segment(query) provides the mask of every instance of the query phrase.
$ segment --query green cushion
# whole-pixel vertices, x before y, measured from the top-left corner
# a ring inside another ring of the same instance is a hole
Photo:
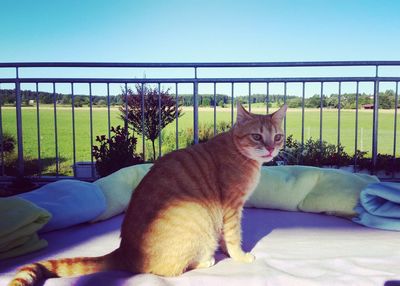
[[[47,242],[45,240],[38,238],[37,231],[40,230],[51,218],[51,214],[45,210],[26,200],[16,197],[10,197],[8,198],[0,198],[0,260],[32,252],[47,246]]]
[[[98,185],[104,194],[106,201],[106,210],[92,221],[93,222],[104,220],[124,212],[128,205],[133,191],[137,186],[148,171],[151,168],[152,164],[140,164],[121,169],[105,177],[99,179],[94,182],[94,184]]]
[[[321,212],[343,216],[352,216],[356,214],[354,210],[358,200],[360,191],[370,183],[378,182],[379,181],[376,177],[363,174],[356,174],[336,169],[321,168],[304,166],[276,166],[272,167],[262,167],[260,182],[246,204],[248,207],[269,208],[295,211],[316,212]]]

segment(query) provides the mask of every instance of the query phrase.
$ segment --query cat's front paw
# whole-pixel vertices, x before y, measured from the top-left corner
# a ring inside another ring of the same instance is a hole
[[[255,260],[255,256],[249,252],[246,252],[244,256],[242,262],[249,263],[253,262]]]
[[[250,263],[254,261],[255,260],[255,256],[249,252],[245,253],[244,252],[239,255],[236,255],[232,257],[234,260],[245,263]]]

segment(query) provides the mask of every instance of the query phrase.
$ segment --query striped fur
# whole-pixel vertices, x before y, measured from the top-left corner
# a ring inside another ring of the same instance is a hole
[[[113,269],[125,270],[134,273],[151,273],[163,276],[177,276],[190,269],[208,267],[214,264],[214,252],[220,246],[233,259],[244,262],[254,261],[254,256],[243,251],[241,247],[241,215],[244,202],[254,189],[259,181],[261,165],[276,156],[283,145],[281,123],[286,111],[286,105],[271,115],[259,115],[251,114],[238,104],[237,124],[229,131],[218,135],[207,142],[168,154],[158,160],[133,193],[121,229],[121,243],[119,248],[106,256],[94,258],[76,258],[44,261],[22,267],[10,285],[34,285],[36,281],[51,277],[75,276]]]
[[[113,259],[113,253],[100,257],[87,257],[67,258],[55,260],[50,260],[38,262],[21,267],[12,281],[9,285],[16,286],[20,286],[35,285],[36,282],[47,278],[76,276],[93,273],[116,268],[115,265],[117,265]]]

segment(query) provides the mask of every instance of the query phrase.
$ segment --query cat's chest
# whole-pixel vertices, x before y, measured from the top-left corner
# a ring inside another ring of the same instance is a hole
[[[259,172],[255,172],[248,177],[246,181],[246,185],[244,186],[245,190],[244,196],[244,200],[247,200],[249,197],[253,192],[257,186],[259,182],[260,178],[260,172],[258,171]]]
[[[240,198],[244,202],[252,193],[257,186],[259,182],[260,178],[260,172],[255,170],[251,172],[250,173],[248,169],[247,172],[242,172],[234,174],[236,175],[231,176],[231,181],[228,188],[231,190],[227,191],[232,195],[237,197]]]

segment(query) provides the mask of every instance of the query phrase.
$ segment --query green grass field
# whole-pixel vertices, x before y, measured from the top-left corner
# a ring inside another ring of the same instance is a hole
[[[61,174],[72,175],[73,153],[72,124],[72,112],[70,107],[57,107],[57,129],[58,151],[60,160],[59,169]],[[54,158],[56,153],[54,123],[54,112],[51,106],[40,106],[39,118],[40,122],[40,143],[43,174],[53,174],[55,170]],[[89,108],[75,108],[76,144],[76,161],[90,161],[91,148],[89,116]],[[38,159],[38,144],[37,113],[36,108],[26,107],[22,109],[23,129],[23,138],[24,156],[28,159]],[[379,114],[379,122],[378,153],[393,154],[394,126],[394,110],[381,110]],[[341,110],[340,143],[345,146],[345,150],[350,154],[354,154],[355,132],[355,110]],[[358,144],[357,148],[364,151],[371,151],[372,135],[372,110],[359,110]],[[322,139],[336,145],[338,138],[338,110],[327,110],[323,111],[322,124]],[[320,111],[316,109],[306,109],[304,120],[304,135],[305,141],[309,138],[319,139],[320,133]],[[301,140],[301,133],[302,113],[301,109],[289,109],[286,122],[287,135],[293,134],[296,139]],[[107,108],[93,108],[93,144],[97,135],[108,134],[107,127]],[[3,132],[12,134],[16,137],[16,120],[15,107],[2,107],[2,120]],[[193,127],[193,113],[191,108],[184,108],[184,115],[178,120],[179,130]],[[199,108],[199,124],[213,123],[214,117],[214,108]],[[223,121],[231,122],[231,108],[217,108],[217,122]],[[123,124],[117,108],[111,108],[111,125]],[[163,130],[164,135],[169,134],[169,138],[175,138],[175,121]],[[253,106],[252,111],[256,113],[265,113],[265,108],[260,108]],[[137,148],[138,152],[142,152],[141,134],[139,138]],[[397,143],[396,154],[400,155],[400,147]],[[397,142],[400,142],[400,132],[397,132]],[[398,126],[400,126],[400,119],[398,119]],[[179,147],[184,147],[181,143]]]

